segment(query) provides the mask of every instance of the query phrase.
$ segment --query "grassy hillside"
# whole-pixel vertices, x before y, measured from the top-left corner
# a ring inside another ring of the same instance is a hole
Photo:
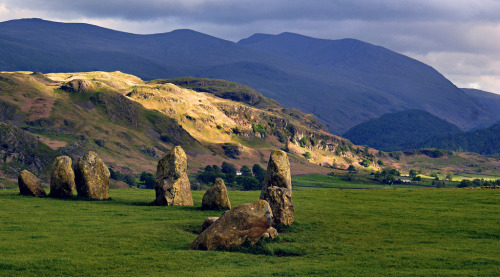
[[[110,190],[111,201],[82,201],[32,198],[19,196],[17,191],[0,190],[0,232],[5,237],[0,242],[2,257],[0,264],[0,276],[122,276],[126,275],[143,276],[225,276],[229,275],[248,276],[264,275],[295,276],[393,276],[466,275],[497,276],[500,269],[498,250],[500,246],[499,232],[500,190],[445,189],[399,190],[323,190],[294,191],[295,221],[293,226],[280,234],[278,242],[269,242],[256,253],[275,252],[276,256],[236,252],[187,250],[188,245],[195,239],[204,219],[209,216],[219,216],[220,212],[199,210],[203,192],[193,192],[195,207],[161,207],[148,205],[154,198],[154,192],[149,190]],[[230,191],[229,196],[234,207],[258,198],[258,192],[242,192]]]
[[[360,124],[352,128],[343,135],[354,143],[360,145],[367,145],[371,147],[385,151],[397,151],[412,148],[420,143],[437,136],[460,133],[461,131],[458,127],[425,111],[417,110],[408,110],[405,111],[387,114]]]
[[[172,145],[182,145],[189,157],[189,171],[195,172],[209,164],[220,164],[228,159],[237,166],[259,164],[265,167],[271,149],[288,148],[293,169],[298,173],[324,172],[328,169],[316,165],[330,166],[333,161],[345,167],[350,163],[362,160],[360,156],[352,152],[351,144],[346,140],[329,134],[314,116],[305,114],[297,110],[287,109],[255,92],[251,92],[263,103],[271,103],[273,108],[260,109],[245,102],[248,88],[241,85],[217,80],[217,86],[211,86],[212,93],[201,93],[179,87],[161,80],[145,82],[135,76],[116,72],[58,73],[45,74],[26,72],[0,73],[0,92],[1,120],[17,130],[33,135],[33,141],[47,146],[52,156],[64,154],[76,158],[90,150],[96,151],[112,169],[129,174],[138,174],[143,171],[154,173],[157,161]],[[216,88],[228,86],[244,87],[244,91],[233,91],[232,95],[238,98],[241,102],[220,98],[212,94],[224,94]],[[10,158],[6,161],[13,170],[3,172],[12,177],[23,168],[30,168],[29,164],[19,166]],[[12,155],[13,148],[6,144],[1,147],[12,157],[22,157],[35,154],[19,151]],[[51,162],[46,161],[36,167],[35,173],[44,175],[49,169]],[[309,161],[302,155],[306,152],[312,153]],[[336,148],[344,149],[341,154]]]

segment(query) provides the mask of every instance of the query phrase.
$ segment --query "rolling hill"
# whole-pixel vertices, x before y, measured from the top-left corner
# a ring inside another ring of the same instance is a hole
[[[347,140],[328,133],[325,126],[312,116],[293,109],[288,109],[245,86],[221,80],[190,79],[192,83],[201,83],[212,93],[198,92],[177,86],[164,80],[144,81],[137,77],[119,72],[52,73],[48,74],[25,72],[2,72],[0,77],[0,176],[15,177],[23,168],[45,177],[53,159],[56,155],[68,155],[75,159],[90,150],[97,152],[112,170],[128,173],[154,172],[157,162],[169,148],[175,145],[181,145],[188,155],[190,172],[195,172],[209,164],[220,164],[226,160],[238,166],[258,164],[265,166],[271,149],[288,148],[292,168],[296,174],[310,172],[328,172],[327,166],[334,162],[339,166],[346,167],[353,162],[358,167],[364,153],[354,153],[354,146]],[[251,105],[246,100],[249,95],[258,100]],[[228,90],[235,101],[216,96],[227,96]],[[312,157],[308,160],[301,155],[308,151]],[[235,87],[241,90],[227,89]]]
[[[355,125],[387,113],[411,109],[424,110],[466,130],[493,124],[500,120],[500,110],[459,89],[431,67],[417,61],[384,48],[353,39],[333,40],[316,39],[286,32],[279,35],[255,35],[235,43],[190,30],[178,30],[167,33],[148,35],[138,35],[116,31],[86,24],[69,24],[45,21],[40,19],[23,19],[0,22],[0,69],[5,71],[74,72],[102,70],[126,72],[147,80],[188,76],[223,79],[247,85],[266,96],[275,99],[286,108],[296,108],[315,115],[335,133],[343,133]]]

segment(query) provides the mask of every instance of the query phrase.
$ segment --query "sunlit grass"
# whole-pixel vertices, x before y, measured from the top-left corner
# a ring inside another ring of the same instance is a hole
[[[295,221],[293,226],[280,234],[281,241],[265,245],[282,256],[216,251],[210,252],[185,250],[195,238],[204,219],[209,216],[219,216],[221,212],[199,210],[204,191],[193,191],[194,207],[164,207],[148,206],[154,199],[154,190],[110,190],[111,201],[95,201],[44,199],[19,196],[17,190],[0,190],[0,254],[0,276],[144,276],[202,276],[323,275],[362,276],[447,275],[498,276],[500,269],[500,190],[435,189],[413,190],[357,190],[312,189],[294,192]],[[259,191],[245,192],[229,190],[229,196],[233,207],[258,199]]]

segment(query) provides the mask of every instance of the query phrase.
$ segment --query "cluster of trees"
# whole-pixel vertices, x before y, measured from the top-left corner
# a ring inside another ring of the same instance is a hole
[[[260,190],[266,174],[266,170],[257,164],[254,164],[252,168],[246,165],[242,166],[240,170],[241,175],[237,176],[236,173],[237,172],[236,167],[232,164],[227,162],[223,162],[220,167],[216,165],[207,165],[204,169],[204,171],[199,172],[196,177],[196,180],[205,185],[210,185],[214,183],[216,178],[222,178],[226,186],[237,188],[244,190]]]
[[[383,183],[390,184],[392,184],[396,182],[397,176],[401,176],[400,172],[398,170],[394,169],[383,169],[383,170],[379,172],[375,172],[374,175],[375,179]]]
[[[480,179],[468,180],[464,179],[456,186],[460,188],[467,187],[472,187],[491,186],[500,186],[500,180],[491,181],[489,180]]]
[[[117,181],[121,181],[124,182],[130,186],[135,186],[135,177],[132,175],[122,173],[118,171],[113,170],[112,168],[109,168],[110,174],[110,178]]]

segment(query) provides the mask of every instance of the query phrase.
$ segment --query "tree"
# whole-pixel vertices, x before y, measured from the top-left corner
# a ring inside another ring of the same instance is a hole
[[[306,152],[302,155],[308,160],[311,159],[311,153],[310,152]]]
[[[384,162],[383,161],[379,159],[377,162],[378,165],[383,166],[384,164]]]
[[[258,164],[254,164],[252,168],[252,171],[255,178],[261,183],[264,181],[266,174],[266,170],[263,168]]]
[[[355,172],[356,171],[356,167],[355,169],[354,165],[348,165],[350,166],[346,169],[350,172]]]
[[[359,163],[365,167],[369,167],[371,165],[371,161],[368,159],[363,159],[361,163]]]
[[[135,178],[133,176],[129,175],[125,175],[124,180],[124,182],[128,184],[130,186],[134,186],[135,184]]]
[[[449,171],[446,173],[446,175],[445,179],[446,179],[450,181],[452,181],[454,176],[453,172]]]
[[[212,166],[208,165],[207,165],[204,170],[206,172],[213,172],[214,170]]]
[[[417,171],[413,170],[410,170],[409,173],[409,177],[411,178],[415,178],[417,175]]]
[[[223,162],[221,166],[221,172],[226,174],[235,175],[236,175],[236,169],[234,165],[226,162]]]
[[[254,177],[252,176],[252,172],[251,170],[247,165],[243,165],[240,170],[242,174],[242,176],[250,177]]]
[[[257,179],[253,177],[243,176],[238,176],[236,179],[236,183],[240,186],[241,186],[243,190],[259,190],[262,188],[260,183]]]

